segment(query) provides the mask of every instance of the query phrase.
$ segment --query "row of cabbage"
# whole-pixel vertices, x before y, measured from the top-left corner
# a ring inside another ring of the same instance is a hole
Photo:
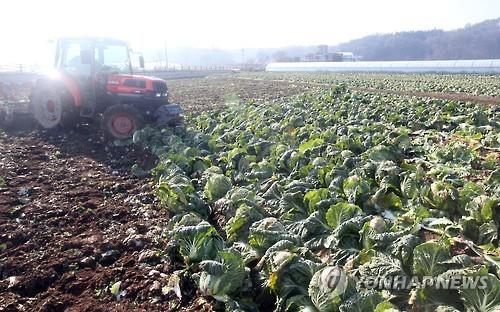
[[[494,107],[481,107],[473,104],[351,92],[342,87],[310,92],[287,100],[257,104],[251,102],[235,104],[224,110],[208,112],[188,118],[186,127],[162,130],[147,128],[134,134],[135,143],[142,144],[160,157],[160,162],[153,171],[158,201],[173,214],[165,229],[166,259],[178,265],[165,291],[174,290],[180,298],[189,291],[186,285],[193,285],[201,295],[213,297],[218,307],[227,311],[497,311],[500,303],[500,261],[498,244],[500,181],[498,150],[500,146],[499,117]],[[445,289],[421,283],[424,276],[444,279],[454,276],[483,276],[486,289]],[[413,287],[393,289],[372,288],[355,281],[372,278],[386,279],[395,276],[418,278]],[[327,282],[340,270],[346,271],[344,287]]]
[[[283,80],[295,82],[309,82],[329,84],[339,84],[344,83],[352,87],[361,88],[413,92],[433,92],[456,93],[462,93],[479,96],[500,96],[500,75],[444,74],[423,74],[417,73],[413,74],[383,73],[246,73],[239,76],[250,78]]]

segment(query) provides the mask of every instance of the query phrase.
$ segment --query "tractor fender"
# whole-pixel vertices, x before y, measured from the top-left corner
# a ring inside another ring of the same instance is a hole
[[[63,74],[61,74],[61,78],[62,82],[68,91],[73,99],[73,104],[74,102],[75,107],[80,107],[82,104],[82,100],[81,91],[78,84],[74,79],[67,75]]]

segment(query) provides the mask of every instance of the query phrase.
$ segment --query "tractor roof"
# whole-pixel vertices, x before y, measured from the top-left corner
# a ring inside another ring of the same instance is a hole
[[[82,36],[80,37],[62,37],[57,40],[60,42],[67,42],[90,41],[98,43],[118,44],[121,45],[128,45],[128,42],[121,40],[113,38],[105,37],[98,37]]]

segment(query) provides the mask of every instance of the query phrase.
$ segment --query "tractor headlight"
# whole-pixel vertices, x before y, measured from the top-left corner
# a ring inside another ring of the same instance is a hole
[[[156,97],[160,97],[163,95],[160,93],[156,93]]]

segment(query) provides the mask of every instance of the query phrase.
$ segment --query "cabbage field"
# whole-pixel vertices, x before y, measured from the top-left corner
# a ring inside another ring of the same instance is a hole
[[[95,123],[81,124],[70,130],[37,131],[30,127],[0,131],[0,311],[301,311],[305,312],[342,311],[499,311],[500,297],[499,201],[500,197],[500,97],[495,95],[498,77],[465,75],[303,74],[236,73],[168,81],[171,100],[185,109],[186,123],[173,128],[149,127],[135,133],[133,140],[106,141]],[[438,84],[449,88],[421,94],[413,90],[427,90]]]
[[[331,84],[340,84],[344,83],[353,88],[358,88],[412,92],[427,92],[460,93],[470,95],[500,97],[500,76],[496,75],[436,74],[381,73],[264,73],[243,73],[240,77],[269,80],[282,80],[294,82],[307,82]]]
[[[182,299],[195,293],[211,299],[215,310],[234,311],[500,311],[500,253],[498,236],[500,216],[500,118],[498,106],[396,95],[368,93],[348,90],[350,86],[386,87],[414,89],[417,82],[402,83],[398,76],[385,75],[372,79],[329,74],[312,78],[331,83],[346,82],[347,88],[343,85],[267,101],[234,101],[226,107],[189,116],[185,126],[161,129],[147,128],[135,133],[134,142],[157,156],[159,163],[152,171],[155,195],[161,207],[171,213],[160,238],[167,244],[161,256],[174,270],[161,290]],[[436,91],[456,91],[498,96],[500,84],[459,76],[442,76],[434,82],[419,84],[421,89]],[[466,287],[462,285],[449,289],[425,282],[423,278],[446,279],[451,276],[481,277],[483,287]],[[359,280],[392,278],[414,278],[412,287],[368,287]],[[332,272],[339,267],[345,272],[345,284],[341,291],[327,281]],[[146,172],[135,164],[131,173],[142,177]],[[306,75],[289,75],[286,79],[301,80]]]

